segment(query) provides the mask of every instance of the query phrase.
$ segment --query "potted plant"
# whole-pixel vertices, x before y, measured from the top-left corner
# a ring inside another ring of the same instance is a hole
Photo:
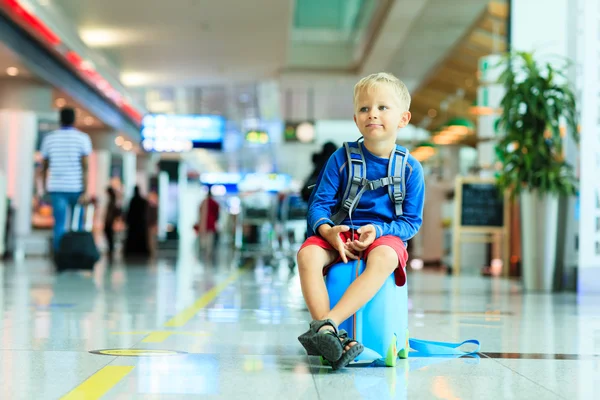
[[[575,93],[569,83],[565,73],[566,68],[558,69],[555,63],[537,61],[532,53],[516,52],[507,55],[503,64],[505,68],[499,79],[504,87],[505,93],[501,103],[502,110],[498,123],[499,131],[504,134],[495,149],[502,167],[497,176],[497,183],[502,191],[510,191],[512,195],[520,197],[521,218],[523,283],[526,291],[552,291],[557,247],[563,245],[558,242],[558,211],[559,197],[573,195],[577,192],[577,181],[572,166],[565,161],[563,153],[563,141],[566,131],[578,141]]]

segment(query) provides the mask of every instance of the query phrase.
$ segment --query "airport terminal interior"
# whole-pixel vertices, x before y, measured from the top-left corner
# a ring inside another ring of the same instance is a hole
[[[0,399],[112,399],[592,399],[600,397],[600,106],[600,2],[587,0],[175,0],[0,0]]]

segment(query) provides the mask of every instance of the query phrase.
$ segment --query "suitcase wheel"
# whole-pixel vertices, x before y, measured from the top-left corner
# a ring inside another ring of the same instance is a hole
[[[397,345],[397,338],[395,334],[389,346],[385,360],[385,363],[386,367],[395,367],[396,365],[396,361],[398,356]]]
[[[406,334],[406,339],[405,343],[404,348],[399,351],[398,353],[398,357],[401,359],[407,359],[409,356],[409,332],[407,329]]]

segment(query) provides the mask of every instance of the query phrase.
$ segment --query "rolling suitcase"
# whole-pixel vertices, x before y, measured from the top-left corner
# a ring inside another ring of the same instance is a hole
[[[339,325],[339,329],[345,329],[349,336],[362,343],[365,348],[363,352],[358,356],[357,360],[369,360],[382,362],[387,366],[395,366],[398,358],[408,358],[408,301],[407,284],[401,287],[396,286],[393,273],[391,274],[376,295],[355,314]],[[336,305],[350,284],[364,271],[365,265],[364,261],[359,259],[345,264],[341,262],[331,267],[326,276],[326,284],[332,308]]]
[[[86,207],[85,224],[84,230],[79,230],[78,227],[83,206],[79,205],[74,207],[71,226],[71,230],[65,233],[61,239],[59,244],[59,248],[55,254],[55,264],[57,272],[61,272],[67,270],[92,270],[95,264],[100,258],[100,254],[94,240],[92,233],[94,206],[90,204]]]
[[[478,354],[480,347],[479,341],[472,339],[460,343],[438,342],[409,338],[408,319],[408,281],[403,287],[398,287],[395,282],[394,274],[391,274],[374,297],[352,316],[338,326],[347,331],[349,336],[362,343],[365,349],[354,361],[371,361],[381,365],[395,368],[398,358],[405,359],[409,357],[409,351],[416,357],[459,357]],[[346,263],[340,262],[334,265],[329,269],[325,278],[326,285],[329,295],[331,309],[337,304],[348,287],[365,270],[365,262],[360,259]]]

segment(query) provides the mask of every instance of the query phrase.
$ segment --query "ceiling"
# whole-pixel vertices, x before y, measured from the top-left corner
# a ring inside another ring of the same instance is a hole
[[[12,52],[7,46],[0,42],[0,77],[4,77],[15,76],[14,73],[16,72],[16,76],[25,77],[31,77],[30,71],[22,64],[17,55]]]
[[[429,130],[434,130],[445,122],[448,118],[457,117],[469,118],[476,123],[476,115],[471,113],[471,108],[477,100],[477,80],[478,60],[482,57],[490,54],[506,52],[507,48],[506,34],[508,27],[508,2],[504,0],[494,0],[489,2],[467,29],[463,29],[463,33],[461,37],[431,71],[427,75],[413,92],[411,105],[412,123],[423,127]],[[443,110],[444,103],[447,108]]]
[[[126,0],[53,0],[77,27],[83,40],[91,47],[100,47],[118,67],[124,84],[132,86],[161,85],[202,85],[226,82],[232,80],[252,81],[275,75],[285,61],[290,21],[292,17],[292,0],[256,0],[250,1],[228,0],[189,0],[165,1]]]
[[[112,61],[123,82],[141,104],[152,104],[151,111],[174,112],[215,112],[238,118],[254,118],[261,115],[264,99],[258,87],[265,81],[277,81],[279,101],[271,96],[272,109],[280,109],[283,118],[346,119],[352,115],[351,89],[359,76],[382,70],[393,72],[405,82],[413,94],[413,122],[429,128],[434,122],[426,118],[429,110],[439,106],[440,101],[455,94],[462,78],[475,72],[477,56],[485,54],[487,37],[479,31],[473,38],[474,45],[455,54],[458,44],[475,24],[490,25],[480,18],[490,0],[465,0],[458,2],[443,0],[267,0],[242,1],[236,0],[180,0],[173,2],[133,0],[107,0],[100,2],[89,0],[44,0],[44,4],[64,15],[65,26],[71,23],[86,44]],[[464,100],[469,102],[475,87],[468,87]],[[449,58],[454,59],[441,70],[440,64]]]
[[[52,108],[57,110],[61,107],[68,106],[75,108],[77,117],[77,122],[76,127],[84,130],[97,129],[104,130],[108,129],[106,125],[86,109],[79,104],[60,90],[53,89],[53,104],[48,105],[48,109]],[[17,79],[38,80],[21,62],[18,56],[0,41],[0,79]],[[51,117],[58,117],[58,115],[53,115]],[[14,68],[16,68],[16,75],[14,75],[15,71]],[[3,83],[0,81],[0,85]]]
[[[363,45],[373,40],[376,28],[385,16],[383,12],[394,2],[389,0],[299,0],[294,2],[293,20],[290,28],[291,32],[288,45],[285,69],[331,69],[340,71],[356,69],[365,54]]]
[[[106,0],[101,2],[90,0],[53,0],[52,4],[60,9],[74,25],[87,45],[101,50],[120,69],[122,82],[128,86],[201,86],[234,82],[254,82],[267,78],[277,78],[290,73],[336,74],[344,77],[384,70],[390,70],[416,85],[480,13],[488,0],[465,0],[457,3],[444,0],[219,0],[180,0],[173,2],[134,0]]]

